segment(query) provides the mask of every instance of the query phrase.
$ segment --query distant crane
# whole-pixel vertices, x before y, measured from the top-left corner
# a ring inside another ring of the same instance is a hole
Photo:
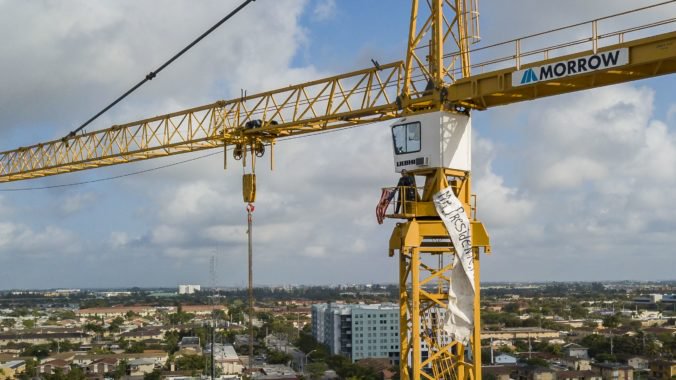
[[[638,14],[649,9],[660,9],[665,17],[657,21],[601,34],[598,25],[614,16],[574,25],[588,27],[589,36],[569,42],[530,50],[522,49],[528,41],[549,36],[546,32],[472,50],[469,45],[478,40],[478,0],[413,0],[405,61],[383,64],[373,61],[373,67],[327,78],[145,119],[0,153],[0,182],[22,180],[214,148],[232,149],[234,159],[242,161],[244,169],[243,200],[251,206],[255,199],[255,163],[281,139],[379,121],[393,120],[394,160],[396,171],[406,170],[426,180],[419,199],[403,199],[402,209],[387,216],[404,220],[395,226],[390,242],[390,256],[398,254],[401,316],[398,359],[402,379],[481,379],[480,319],[479,315],[480,251],[490,252],[490,242],[483,224],[476,219],[476,204],[471,191],[471,111],[673,73],[676,69],[676,33],[673,29],[673,0],[623,13]],[[448,232],[433,203],[433,196],[450,187],[471,220],[471,247],[475,287],[471,339],[464,344],[445,334],[441,311],[449,308],[449,292],[454,259],[459,250],[449,239]],[[498,48],[510,48],[512,53],[470,65],[470,53],[487,53]],[[641,33],[650,33],[658,27],[671,28],[669,32],[639,38]]]

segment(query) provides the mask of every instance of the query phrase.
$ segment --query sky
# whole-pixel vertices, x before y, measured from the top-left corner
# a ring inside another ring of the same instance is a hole
[[[484,282],[517,281],[675,280],[676,228],[676,78],[672,75],[473,112],[473,186],[478,198],[478,214],[490,234],[493,252],[482,256],[481,275]],[[209,151],[26,181],[0,184],[0,289],[166,286],[188,283],[211,285],[210,260],[216,258],[215,285],[245,287],[247,279],[246,213],[241,194],[241,169],[233,164],[224,171],[222,153]],[[0,47],[0,151],[62,137],[145,76],[240,3],[236,1],[168,0],[164,2],[77,0],[67,2],[0,0],[0,34],[5,42]],[[305,284],[391,283],[397,282],[397,260],[386,255],[394,220],[378,225],[373,213],[382,187],[396,185],[388,123],[378,123],[338,132],[280,142],[275,149],[274,171],[265,160],[257,165],[258,191],[254,221],[254,282],[258,285]],[[87,129],[93,130],[238,96],[243,88],[250,94],[371,66],[371,58],[384,63],[404,58],[410,8],[410,1],[318,0],[257,0],[151,81]],[[479,47],[651,4],[656,1],[593,1],[484,0],[480,2],[481,41]],[[675,8],[648,12],[644,16],[608,21],[600,27],[610,29],[658,19]],[[11,189],[44,187],[105,179],[193,159],[197,160],[137,175],[75,186],[23,191]],[[584,31],[577,30],[555,38],[572,39]]]

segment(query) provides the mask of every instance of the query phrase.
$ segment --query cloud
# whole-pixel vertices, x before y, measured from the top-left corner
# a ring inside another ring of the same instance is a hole
[[[12,209],[11,205],[7,203],[4,196],[0,195],[0,215],[3,215],[5,218],[11,215],[12,211]]]
[[[332,17],[336,10],[336,5],[335,0],[322,0],[318,2],[313,11],[313,15],[317,21],[321,21],[326,20]]]
[[[11,137],[20,145],[35,143],[35,136],[42,136],[45,140],[60,136],[88,118],[181,49],[238,4],[234,1],[207,1],[192,5],[179,1],[166,1],[162,7],[131,1],[111,3],[78,0],[68,3],[39,3],[7,2],[0,4],[0,32],[9,42],[0,61],[0,70],[15,73],[7,78],[3,85],[14,90],[0,94],[0,110],[9,110],[0,133]],[[164,112],[169,112],[238,95],[241,88],[246,88],[250,93],[288,84],[289,76],[295,79],[315,72],[310,68],[288,68],[293,56],[304,38],[303,29],[297,24],[305,2],[282,0],[263,5],[253,3],[205,39],[90,128],[99,128]]]
[[[669,122],[673,122],[676,118],[676,104],[671,104],[673,105],[670,105],[667,111],[667,121]]]
[[[675,261],[666,249],[665,231],[676,224],[676,193],[673,189],[676,184],[676,133],[653,116],[654,93],[647,88],[624,85],[534,102],[525,113],[526,124],[506,127],[527,131],[512,143],[519,153],[506,155],[509,167],[518,168],[509,182],[517,184],[511,194],[524,194],[524,219],[511,215],[512,225],[496,223],[498,228],[492,236],[496,254],[488,260],[485,269],[497,279],[509,277],[504,270],[525,270],[524,279],[542,277],[547,271],[539,270],[548,266],[538,261],[520,262],[520,258],[544,255],[555,263],[564,260],[603,267],[602,260],[614,260],[629,265],[633,257],[651,252],[651,263],[673,266]],[[565,276],[552,274],[551,280],[588,279],[592,272],[587,270]],[[636,275],[625,271],[603,273],[605,279],[620,279]],[[479,181],[498,183],[505,180],[485,174]],[[657,270],[655,277],[668,278],[668,272]],[[511,210],[514,206],[508,201],[500,201],[504,208]],[[498,270],[490,265],[492,258],[502,268]],[[494,210],[501,205],[493,204],[485,207]],[[482,192],[478,185],[480,201],[486,197]],[[491,220],[492,211],[487,210],[487,220]],[[490,234],[492,226],[486,223]]]
[[[61,210],[64,214],[72,214],[78,212],[82,210],[89,205],[96,201],[96,194],[89,192],[84,193],[79,193],[68,195],[60,202],[59,206]]]
[[[52,257],[56,255],[69,255],[81,252],[81,246],[78,238],[73,232],[54,226],[49,226],[45,227],[41,230],[35,230],[25,225],[4,222],[0,224],[0,257],[5,256],[24,255],[39,258]]]
[[[652,90],[635,85],[614,87],[524,103],[475,113],[473,188],[478,196],[478,214],[490,233],[495,254],[481,262],[485,280],[597,279],[600,273],[620,279],[669,277],[675,264],[672,256],[676,175],[673,123]],[[0,259],[11,274],[1,279],[0,287],[99,286],[172,285],[179,281],[206,283],[209,257],[217,256],[221,284],[246,285],[246,215],[241,193],[241,164],[228,155],[228,169],[224,171],[222,154],[176,166],[90,186],[94,189],[2,194],[0,200]],[[170,0],[161,7],[128,0],[112,3],[78,0],[67,3],[0,2],[0,31],[8,42],[0,59],[0,69],[13,74],[2,84],[11,90],[0,93],[1,136],[7,149],[63,135],[162,62],[237,3],[210,0],[193,4]],[[269,171],[268,156],[257,163],[258,197],[253,219],[255,284],[370,282],[396,282],[398,260],[386,256],[393,219],[378,227],[373,212],[382,187],[395,185],[389,122],[307,137],[279,141],[275,148],[275,170]],[[409,8],[394,13],[401,18],[394,35],[390,31],[393,18],[373,19],[372,49],[356,52],[352,41],[334,42],[316,18],[345,14],[342,2],[278,1],[251,5],[96,124],[92,129],[239,96],[241,88],[251,93],[328,76],[314,58],[323,55],[337,67],[383,55],[403,58]],[[611,1],[544,4],[528,0],[515,11],[513,5],[494,1],[482,4],[483,40],[491,43],[551,28],[553,20],[560,26],[626,9],[628,5]],[[205,154],[196,153],[37,180],[39,184],[71,183],[74,179],[96,179],[160,166]],[[652,269],[634,268],[637,255]],[[346,17],[345,28],[364,27]],[[39,260],[24,259],[50,251]],[[375,12],[378,6],[359,5]]]
[[[477,203],[480,219],[485,223],[493,227],[502,228],[525,222],[532,213],[534,206],[533,202],[519,192],[517,188],[507,186],[502,177],[494,172],[493,163],[496,154],[493,143],[484,138],[480,137],[478,133],[473,133],[473,150],[474,166],[473,172],[474,184],[474,192],[479,195]]]

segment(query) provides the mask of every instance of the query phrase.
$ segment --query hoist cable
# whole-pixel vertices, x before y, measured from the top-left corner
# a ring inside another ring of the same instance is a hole
[[[152,71],[145,76],[146,77],[110,104],[88,120],[76,129],[72,131],[61,140],[64,140],[73,137],[81,130],[117,104],[144,84],[154,78],[164,69],[207,36],[250,3],[256,0],[246,0],[235,9],[219,21],[197,38],[154,71]]]

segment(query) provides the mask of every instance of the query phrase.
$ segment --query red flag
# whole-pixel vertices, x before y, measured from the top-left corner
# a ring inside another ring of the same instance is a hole
[[[394,194],[394,188],[386,188],[382,190],[381,197],[378,204],[376,208],[376,217],[379,224],[383,224],[384,219],[386,211]]]

